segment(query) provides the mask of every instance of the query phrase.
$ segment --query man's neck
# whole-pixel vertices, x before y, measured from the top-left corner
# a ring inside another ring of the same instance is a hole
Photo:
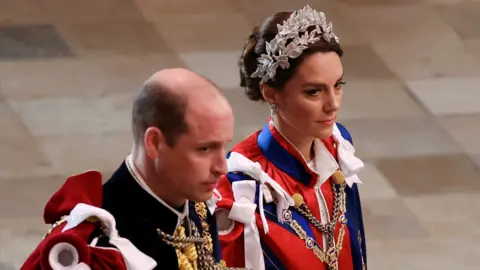
[[[184,206],[187,201],[186,199],[176,197],[174,192],[169,191],[168,187],[169,185],[159,183],[161,180],[157,175],[155,171],[153,162],[149,160],[144,151],[135,147],[132,152],[132,157],[133,165],[136,169],[140,176],[153,193],[167,204],[180,212],[183,212]],[[162,186],[162,189],[157,187]]]

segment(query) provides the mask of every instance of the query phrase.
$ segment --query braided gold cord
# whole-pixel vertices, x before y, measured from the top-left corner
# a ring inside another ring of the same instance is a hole
[[[181,250],[176,249],[177,256],[178,260],[179,270],[193,270],[191,263],[185,254],[180,251]]]
[[[178,260],[179,270],[197,270],[197,262],[198,256],[195,245],[192,241],[191,243],[185,243],[187,246],[175,245]],[[178,226],[174,236],[179,237],[176,239],[181,241],[179,242],[183,242],[187,240],[187,237],[185,233],[185,228],[182,226]]]
[[[186,255],[189,260],[189,261],[196,262],[197,258],[198,260],[198,255],[196,251],[195,245],[193,244],[191,244],[186,247],[185,247],[183,251],[185,255]]]
[[[157,229],[158,234],[164,243],[175,248],[178,260],[179,270],[214,270],[247,269],[243,268],[231,268],[227,267],[225,261],[222,260],[218,263],[215,262],[212,255],[213,251],[213,241],[209,231],[210,227],[206,220],[207,216],[207,209],[205,203],[195,203],[195,210],[200,218],[202,230],[202,235],[201,237],[197,227],[194,222],[190,223],[192,231],[192,236],[186,237],[186,229],[182,226],[178,226],[178,227],[173,235],[169,235]]]

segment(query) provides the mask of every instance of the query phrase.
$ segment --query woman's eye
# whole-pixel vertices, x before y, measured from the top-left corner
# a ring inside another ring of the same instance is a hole
[[[321,91],[314,89],[316,90],[309,90],[305,92],[307,95],[311,96],[315,96],[319,94],[320,92]]]

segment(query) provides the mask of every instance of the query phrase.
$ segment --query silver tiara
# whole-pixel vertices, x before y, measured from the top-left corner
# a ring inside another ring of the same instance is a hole
[[[331,22],[327,23],[326,17],[323,12],[318,12],[307,5],[303,9],[295,11],[291,15],[282,25],[277,24],[278,32],[276,36],[270,42],[266,42],[266,53],[257,58],[258,64],[256,71],[251,76],[251,78],[261,78],[261,83],[265,83],[274,77],[278,67],[284,69],[288,69],[290,65],[288,61],[289,58],[293,59],[299,57],[302,53],[309,45],[318,41],[322,38],[329,42],[333,39],[338,43],[339,39],[333,32]],[[310,32],[305,31],[312,26],[317,27]],[[286,45],[289,40],[292,41]]]

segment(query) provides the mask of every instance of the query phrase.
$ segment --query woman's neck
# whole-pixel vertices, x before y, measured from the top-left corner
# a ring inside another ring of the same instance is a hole
[[[298,131],[294,129],[290,126],[281,120],[275,119],[274,123],[279,132],[295,147],[306,160],[308,162],[314,158],[314,154],[312,145],[313,145],[314,138],[309,136],[304,136]]]

